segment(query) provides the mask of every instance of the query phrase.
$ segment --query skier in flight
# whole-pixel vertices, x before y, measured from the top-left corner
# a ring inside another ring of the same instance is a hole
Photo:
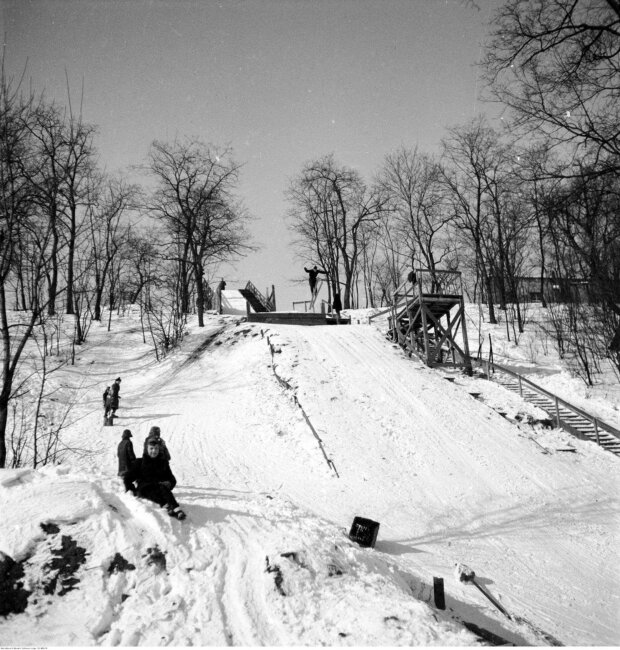
[[[312,303],[313,305],[318,291],[317,286],[317,279],[319,274],[323,274],[327,275],[327,272],[323,270],[319,270],[316,264],[312,269],[308,269],[304,266],[304,271],[309,274],[309,287],[310,285]]]

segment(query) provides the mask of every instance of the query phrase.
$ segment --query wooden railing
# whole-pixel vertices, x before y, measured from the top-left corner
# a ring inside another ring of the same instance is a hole
[[[559,427],[562,422],[559,411],[560,405],[570,411],[592,423],[598,441],[598,431],[602,430],[620,439],[620,431],[611,425],[592,415],[536,384],[518,373],[496,363],[492,361],[481,361],[470,357],[472,363],[476,363],[486,369],[487,377],[491,378],[491,372],[498,371],[509,375],[518,380],[520,393],[523,396],[523,384],[529,388],[553,401],[555,406],[555,418]]]
[[[245,290],[251,292],[255,297],[263,306],[267,311],[275,311],[275,288],[273,287],[270,295],[266,297],[259,291],[251,281],[248,281],[246,285]]]
[[[423,294],[442,295],[462,295],[462,283],[461,272],[457,271],[416,269],[415,274],[417,290]]]
[[[313,306],[314,301],[308,300],[303,301],[293,301],[292,305],[294,311],[297,311],[296,306],[299,305],[304,305],[304,313],[308,312],[308,306]],[[324,299],[322,299],[320,303],[320,313],[326,313],[330,311],[330,307],[329,302]]]

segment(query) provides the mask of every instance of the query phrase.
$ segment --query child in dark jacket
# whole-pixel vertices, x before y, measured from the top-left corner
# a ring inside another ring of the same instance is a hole
[[[171,457],[170,453],[165,442],[161,437],[160,427],[156,426],[152,426],[147,437],[144,442],[143,457],[147,452],[147,446],[150,440],[157,440],[160,446],[160,456],[164,458],[165,460],[170,461]]]
[[[156,440],[149,440],[147,446],[147,453],[141,458],[136,460],[123,478],[126,491],[130,491],[136,496],[144,498],[166,507],[169,515],[181,519],[185,519],[186,515],[179,506],[172,492],[176,484],[176,480],[170,468],[168,461],[160,456],[160,443]]]
[[[118,475],[122,477],[127,473],[133,463],[135,462],[136,458],[131,440],[132,434],[129,429],[125,429],[122,435],[122,439],[117,448],[118,464]]]
[[[121,378],[117,377],[111,386],[110,395],[110,404],[112,415],[115,415],[116,410],[119,408],[120,392],[120,388]]]

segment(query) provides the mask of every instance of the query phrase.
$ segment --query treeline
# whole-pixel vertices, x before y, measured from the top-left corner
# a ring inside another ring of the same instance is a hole
[[[340,293],[344,308],[385,305],[412,268],[461,270],[470,299],[485,303],[491,323],[497,320],[496,310],[509,309],[520,332],[526,324],[525,301],[533,296],[531,277],[539,278],[539,300],[548,305],[552,332],[561,353],[574,361],[576,370],[589,384],[606,357],[620,370],[620,10],[617,0],[507,0],[494,17],[482,64],[489,94],[505,108],[505,129],[494,128],[484,116],[447,130],[437,156],[406,146],[388,154],[371,180],[328,155],[307,163],[291,181],[286,192],[289,223],[301,254],[329,272],[332,293]],[[50,412],[49,377],[63,360],[59,333],[71,321],[70,350],[86,341],[91,325],[125,304],[137,304],[158,358],[182,339],[187,313],[195,311],[202,327],[210,299],[209,282],[217,265],[252,250],[246,226],[249,216],[238,195],[239,167],[231,150],[189,138],[153,143],[141,169],[143,187],[101,169],[96,146],[97,129],[71,110],[22,89],[19,82],[6,76],[2,65],[0,80],[0,327],[2,372],[0,390],[0,469],[7,463],[7,431],[12,464],[56,462],[66,451],[59,438],[72,400],[62,412]],[[27,373],[20,366],[26,349],[30,356]],[[561,302],[552,291],[563,286]]]
[[[328,271],[332,293],[341,293],[344,308],[385,305],[412,268],[460,270],[470,299],[485,303],[491,323],[497,322],[496,309],[508,310],[522,333],[527,319],[523,306],[532,299],[554,304],[550,314],[559,351],[577,360],[575,367],[589,384],[605,356],[620,370],[620,56],[620,5],[602,0],[537,0],[527,3],[511,0],[496,12],[483,63],[489,93],[505,107],[504,128],[494,128],[484,116],[448,129],[437,156],[407,146],[388,154],[372,179],[367,180],[330,154],[306,164],[288,186],[289,221],[299,252]]]
[[[66,347],[61,361],[59,340],[64,329],[63,315],[69,315],[71,356],[76,346],[85,342],[93,321],[101,321],[107,305],[108,328],[112,311],[127,303],[140,306],[144,336],[150,335],[158,358],[182,339],[187,313],[197,312],[200,327],[204,325],[204,311],[210,307],[209,278],[220,262],[229,261],[251,249],[247,228],[248,214],[237,194],[240,167],[230,150],[187,138],[168,142],[154,141],[141,170],[145,188],[128,182],[122,175],[112,175],[100,168],[96,143],[97,129],[67,108],[46,100],[44,94],[23,91],[18,82],[3,73],[0,79],[0,337],[2,342],[0,400],[0,468],[6,464],[6,433],[9,426],[13,463],[27,455],[34,464],[59,460],[59,434],[48,427],[40,433],[49,376],[60,364],[68,361]],[[35,396],[36,407],[24,409],[26,395]],[[46,359],[56,353],[56,364]],[[53,419],[65,422],[66,414]],[[21,367],[27,353],[29,363]]]

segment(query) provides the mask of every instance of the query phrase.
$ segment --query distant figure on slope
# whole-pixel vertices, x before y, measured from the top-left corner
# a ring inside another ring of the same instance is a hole
[[[110,403],[111,415],[114,416],[116,411],[119,407],[120,393],[119,395],[120,389],[121,378],[117,377],[111,387],[111,394]]]
[[[334,293],[334,296],[332,306],[333,311],[336,313],[336,317],[338,322],[340,321],[342,306],[340,295],[339,293]]]
[[[166,459],[160,456],[160,443],[155,439],[150,439],[147,446],[147,452],[141,459],[137,459],[123,478],[126,491],[130,491],[136,496],[147,499],[165,507],[169,515],[181,520],[187,517],[179,505],[172,492],[176,484],[176,480]]]
[[[216,288],[217,306],[217,310],[218,314],[222,314],[222,293],[226,287],[226,283],[222,277]]]
[[[317,278],[319,274],[323,274],[327,275],[327,272],[323,270],[319,270],[316,265],[312,269],[308,269],[304,267],[304,271],[309,274],[309,285],[311,290],[311,294],[314,299],[317,292]]]
[[[132,435],[130,429],[125,429],[122,435],[122,439],[117,448],[118,464],[118,475],[122,478],[126,474],[136,459],[131,439]]]
[[[104,416],[106,423],[111,425],[113,420],[112,413],[112,392],[109,386],[104,393]]]
[[[144,442],[143,456],[146,455],[148,443],[152,440],[156,440],[159,444],[161,457],[167,461],[171,461],[171,456],[169,451],[165,442],[161,437],[160,427],[156,426],[152,426],[147,437]]]

